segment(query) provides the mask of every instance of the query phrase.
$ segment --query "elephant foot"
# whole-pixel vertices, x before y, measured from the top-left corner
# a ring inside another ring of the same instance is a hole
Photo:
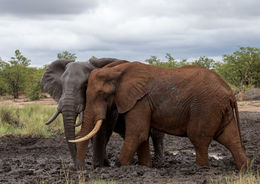
[[[86,169],[85,164],[86,163],[79,161],[81,160],[76,159],[75,164],[75,170],[80,171],[82,171]]]
[[[120,160],[118,159],[116,159],[115,164],[116,167],[120,167],[121,165]]]
[[[210,170],[210,167],[208,166],[203,166],[195,164],[192,166],[191,165],[191,169],[195,170],[197,172],[206,172]]]
[[[110,163],[107,158],[106,159],[105,158],[103,163],[97,162],[93,162],[92,164],[94,169],[98,167],[109,167],[110,165]]]
[[[110,163],[108,159],[106,158],[104,161],[104,165],[105,167],[109,167],[110,165]]]
[[[152,160],[153,167],[158,168],[164,167],[163,166],[164,162],[164,158],[162,157],[157,157],[155,156]]]

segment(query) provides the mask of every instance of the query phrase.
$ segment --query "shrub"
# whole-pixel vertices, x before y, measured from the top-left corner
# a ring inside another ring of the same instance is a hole
[[[12,126],[18,126],[19,124],[19,115],[18,117],[16,112],[16,115],[13,110],[9,108],[1,108],[0,110],[0,114],[1,124],[5,124],[4,123],[8,124]]]

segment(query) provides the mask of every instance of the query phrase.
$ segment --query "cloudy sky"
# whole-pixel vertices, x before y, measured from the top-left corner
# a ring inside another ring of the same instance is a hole
[[[239,49],[240,46],[245,46],[260,47],[260,0],[43,0],[0,0],[0,57],[4,60],[8,60],[13,56],[16,49],[20,49],[23,55],[30,59],[33,66],[40,66],[47,64],[56,59],[57,53],[67,50],[77,55],[77,60],[82,61],[87,60],[90,56],[105,57],[113,57],[131,60],[143,61],[153,55],[163,59],[166,53],[170,53],[177,59],[184,59],[195,58],[201,56],[220,58],[224,54],[230,54]]]

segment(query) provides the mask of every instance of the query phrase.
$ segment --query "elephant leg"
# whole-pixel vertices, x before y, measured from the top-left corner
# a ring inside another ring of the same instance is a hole
[[[117,133],[124,139],[125,139],[125,119],[124,115],[120,114],[118,116],[117,122],[113,131]]]
[[[77,143],[77,158],[75,163],[76,165],[76,169],[85,169],[85,159],[88,145],[88,141],[84,141],[84,142]]]
[[[189,137],[191,141],[194,146],[196,154],[196,164],[200,166],[204,166],[208,167],[209,166],[208,153],[208,148],[210,143],[212,139],[213,138],[207,137],[202,136],[192,137],[193,136]]]
[[[233,157],[237,167],[239,170],[244,169],[246,169],[249,163],[248,159],[244,152],[242,145],[238,128],[236,123],[234,119],[225,127],[225,128],[223,132],[216,138],[217,141],[231,151]]]
[[[93,153],[92,164],[94,168],[99,167],[105,166],[109,166],[109,162],[106,155],[106,146],[109,138],[102,134],[102,132],[98,132],[98,134],[94,137],[93,144]]]
[[[200,166],[204,166],[208,167],[209,166],[208,153],[208,145],[210,144],[206,145],[207,144],[200,145],[196,143],[193,143],[195,148],[196,156],[196,164]],[[202,137],[200,138],[204,139],[206,138]]]
[[[76,165],[76,169],[84,169],[85,167],[85,159],[88,146],[89,140],[81,142],[79,142],[77,144],[77,154]],[[87,126],[85,122],[83,122],[81,128],[81,129],[78,135],[80,136],[78,137],[82,137],[91,131],[92,127]]]
[[[151,127],[151,131],[150,131],[153,144],[154,150],[154,160],[157,164],[161,164],[163,160],[164,154],[163,145],[164,133],[163,133],[156,129],[152,128]]]
[[[95,135],[93,143],[93,158],[92,163],[94,168],[99,167],[105,166],[109,166],[110,164],[107,157],[106,151],[106,147],[110,137],[111,136],[116,122],[116,118],[112,118],[108,117],[108,119],[104,121],[104,122],[101,127],[101,128],[97,134]]]
[[[151,157],[150,153],[149,142],[149,138],[148,140],[140,144],[137,150],[138,159],[140,164],[143,165],[145,165],[149,167],[152,167]]]
[[[144,143],[145,147],[144,149],[140,148],[139,153],[141,157],[140,157],[143,163],[149,167],[152,165],[150,157],[149,149],[146,147],[150,146],[148,144],[148,140],[150,128],[150,118],[151,114],[149,106],[143,102],[144,100],[138,101],[134,108],[125,115],[125,127],[126,125],[125,139],[120,155],[120,161],[121,165],[127,165],[131,164],[134,155],[140,145]]]
[[[205,124],[205,122],[209,122],[204,120],[194,121],[194,120],[190,122],[189,123],[187,135],[191,142],[194,146],[196,154],[196,164],[200,166],[204,166],[208,167],[209,165],[208,153],[208,149],[209,145],[213,138],[213,136],[207,135],[204,133],[204,129],[206,128],[199,128],[199,124]]]

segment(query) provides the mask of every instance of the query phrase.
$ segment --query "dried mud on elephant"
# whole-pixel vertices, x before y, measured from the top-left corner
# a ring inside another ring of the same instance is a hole
[[[108,157],[113,166],[93,169],[91,165],[92,156],[89,151],[86,163],[87,169],[83,172],[86,183],[95,180],[111,180],[117,183],[210,183],[211,180],[223,178],[226,176],[230,176],[237,172],[231,153],[221,145],[213,141],[209,148],[209,152],[210,168],[202,168],[196,166],[195,161],[194,148],[188,139],[174,136],[166,135],[165,140],[165,159],[163,165],[160,167],[149,168],[135,164],[129,166],[119,167],[114,166],[119,154],[123,141],[119,135],[113,134],[107,148]],[[64,183],[68,181],[76,184],[79,178],[79,173],[69,169],[71,165],[71,160],[68,148],[63,135],[58,135],[50,138],[22,138],[10,136],[4,136],[0,138],[0,183],[38,183],[42,182],[51,183]],[[242,119],[241,128],[243,143],[246,149],[246,153],[249,158],[254,160],[252,169],[255,173],[260,167],[260,112],[250,112],[244,111],[239,113]]]

